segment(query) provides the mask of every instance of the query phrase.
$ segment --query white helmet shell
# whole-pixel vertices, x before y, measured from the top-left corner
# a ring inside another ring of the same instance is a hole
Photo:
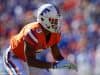
[[[50,4],[45,4],[41,6],[38,10],[37,17],[37,21],[46,29],[51,32],[58,32],[59,27],[58,24],[59,26],[59,21],[60,15],[58,10],[54,5]]]

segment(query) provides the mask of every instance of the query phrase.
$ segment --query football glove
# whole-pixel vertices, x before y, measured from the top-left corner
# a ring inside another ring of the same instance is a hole
[[[77,65],[67,61],[68,60],[63,60],[61,61],[57,61],[53,66],[54,69],[60,69],[58,68],[62,69],[60,68],[70,69],[77,70]]]

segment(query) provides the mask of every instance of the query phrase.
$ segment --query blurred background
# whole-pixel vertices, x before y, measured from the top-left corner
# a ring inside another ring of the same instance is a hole
[[[100,75],[100,0],[0,0],[0,74],[2,74],[6,71],[1,68],[2,64],[2,57],[3,53],[9,45],[9,41],[10,37],[18,33],[23,26],[31,22],[37,21],[36,20],[36,16],[37,8],[46,3],[52,3],[56,5],[60,10],[61,15],[63,19],[62,18],[61,25],[61,35],[62,37],[60,42],[58,46],[63,56],[70,61],[77,64],[79,70],[77,74],[78,75]],[[47,56],[49,59],[50,54],[48,52]],[[83,73],[85,72],[86,74]]]

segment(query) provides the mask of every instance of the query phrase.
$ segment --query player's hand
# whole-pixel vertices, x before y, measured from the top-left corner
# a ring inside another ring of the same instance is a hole
[[[69,62],[67,60],[64,60],[56,62],[53,66],[54,69],[60,69],[58,68],[62,69],[60,68],[70,69],[77,70],[77,65]]]
[[[71,64],[66,64],[65,63],[64,68],[73,69],[77,70],[77,68],[76,64],[70,63]]]

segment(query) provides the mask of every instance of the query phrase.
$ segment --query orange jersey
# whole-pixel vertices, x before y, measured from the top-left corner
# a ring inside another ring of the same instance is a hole
[[[25,40],[32,46],[35,51],[39,50],[40,49],[45,49],[52,46],[52,45],[57,44],[60,40],[60,35],[57,33],[51,33],[50,39],[47,43],[46,40],[45,33],[43,31],[40,24],[36,22],[35,23],[31,23],[27,25],[25,25],[23,29],[22,29],[20,33],[12,37],[10,41],[11,49],[16,56],[25,61],[24,46],[24,40]]]

